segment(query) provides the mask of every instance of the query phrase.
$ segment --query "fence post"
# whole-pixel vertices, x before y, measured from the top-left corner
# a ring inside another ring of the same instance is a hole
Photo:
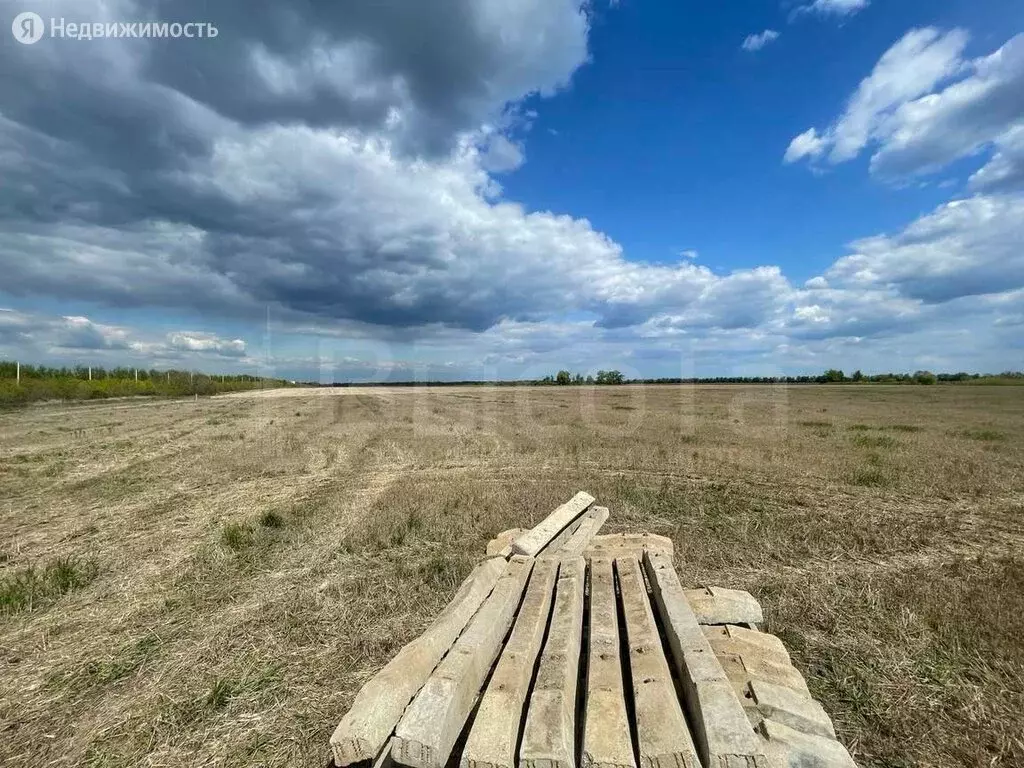
[[[19,387],[20,385],[20,361],[16,361],[16,383]]]
[[[88,380],[91,381],[92,379],[92,369],[90,365],[88,368]]]

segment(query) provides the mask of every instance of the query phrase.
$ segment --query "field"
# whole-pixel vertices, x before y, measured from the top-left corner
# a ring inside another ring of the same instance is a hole
[[[781,635],[859,763],[865,766],[1024,766],[1024,389],[1016,387],[765,386],[599,387],[286,390],[201,399],[36,406],[0,414],[0,764],[7,766],[325,765],[329,735],[361,683],[431,621],[497,531],[533,524],[580,488],[613,510],[606,532],[648,531],[672,536],[683,582],[748,588],[765,606],[767,629]]]

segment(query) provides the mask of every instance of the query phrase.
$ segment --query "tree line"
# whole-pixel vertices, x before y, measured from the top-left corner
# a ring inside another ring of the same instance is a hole
[[[543,385],[553,384],[558,385],[616,385],[625,383],[625,378],[619,370],[599,370],[596,375],[585,375],[578,373],[574,374],[567,370],[560,370],[554,375],[549,375],[544,377],[536,383]]]
[[[188,370],[163,370],[120,367],[110,369],[98,366],[51,367],[47,366],[19,365],[15,362],[0,361],[0,405],[15,405],[44,400],[88,400],[115,397],[148,396],[173,397],[214,394],[270,387],[289,386],[288,381],[241,374],[212,375]]]

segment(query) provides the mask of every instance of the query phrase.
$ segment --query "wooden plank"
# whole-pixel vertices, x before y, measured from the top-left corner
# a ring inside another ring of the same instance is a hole
[[[732,765],[767,766],[767,760],[742,706],[704,631],[686,599],[670,557],[648,551],[644,556],[644,565],[654,597],[654,602],[670,647],[672,660],[681,684],[682,693],[702,763],[707,768]]]
[[[350,710],[341,720],[330,740],[336,766],[346,766],[358,762],[375,760],[408,705],[492,590],[506,566],[502,560],[482,562],[462,584],[453,599],[432,624],[421,636],[404,647],[378,674],[365,684],[356,696]]]
[[[640,768],[699,768],[700,764],[677,694],[646,591],[640,564],[632,557],[616,558],[615,565],[619,581],[629,647],[628,655],[631,675]]]
[[[554,538],[565,528],[575,521],[595,500],[593,496],[581,491],[574,496],[571,500],[558,507],[539,524],[516,539],[512,545],[512,553],[530,556],[536,556]]]
[[[517,743],[524,706],[550,615],[558,566],[557,561],[541,561],[535,565],[511,635],[499,659],[479,707],[460,761],[461,768],[515,768]]]
[[[582,518],[578,526],[559,548],[555,554],[560,557],[580,557],[609,517],[609,510],[605,507],[593,506]]]
[[[585,562],[579,557],[561,562],[550,627],[529,701],[527,715],[519,757],[521,768],[576,768],[575,720],[584,595]]]
[[[588,666],[581,765],[585,768],[636,768],[636,764],[625,700],[620,653],[618,614],[614,581],[613,560],[606,558],[592,558],[590,565],[590,601]]]
[[[395,730],[392,753],[395,762],[414,768],[444,768],[479,695],[480,690],[508,632],[513,620],[534,562],[531,558],[515,556],[505,564],[500,559],[492,561],[506,566],[489,597],[413,700]]]

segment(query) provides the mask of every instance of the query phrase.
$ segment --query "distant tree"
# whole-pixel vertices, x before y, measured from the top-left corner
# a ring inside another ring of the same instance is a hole
[[[842,370],[838,369],[828,369],[823,376],[825,382],[833,383],[834,382],[841,382],[845,381],[845,376]]]
[[[855,382],[859,382],[863,380],[863,376],[862,372],[858,369],[852,375],[851,379]]]
[[[608,373],[603,370],[598,370],[596,377],[596,383],[600,385],[607,384],[607,379]]]
[[[604,379],[603,383],[613,385],[623,384],[624,379],[623,374],[617,370],[610,370],[612,371],[602,372],[604,375]],[[598,383],[602,383],[600,379],[600,373],[599,374],[599,379]]]
[[[559,370],[556,376],[556,383],[559,385],[567,385],[571,383],[571,375],[569,371],[565,370]]]
[[[579,385],[584,383],[584,375],[578,373],[573,376],[573,384]]]
[[[594,377],[591,375],[587,375],[586,378],[586,384],[590,385],[594,384]]]
[[[937,378],[935,374],[929,371],[919,371],[921,370],[915,372],[913,379],[916,383],[926,385],[932,385],[937,382]]]

